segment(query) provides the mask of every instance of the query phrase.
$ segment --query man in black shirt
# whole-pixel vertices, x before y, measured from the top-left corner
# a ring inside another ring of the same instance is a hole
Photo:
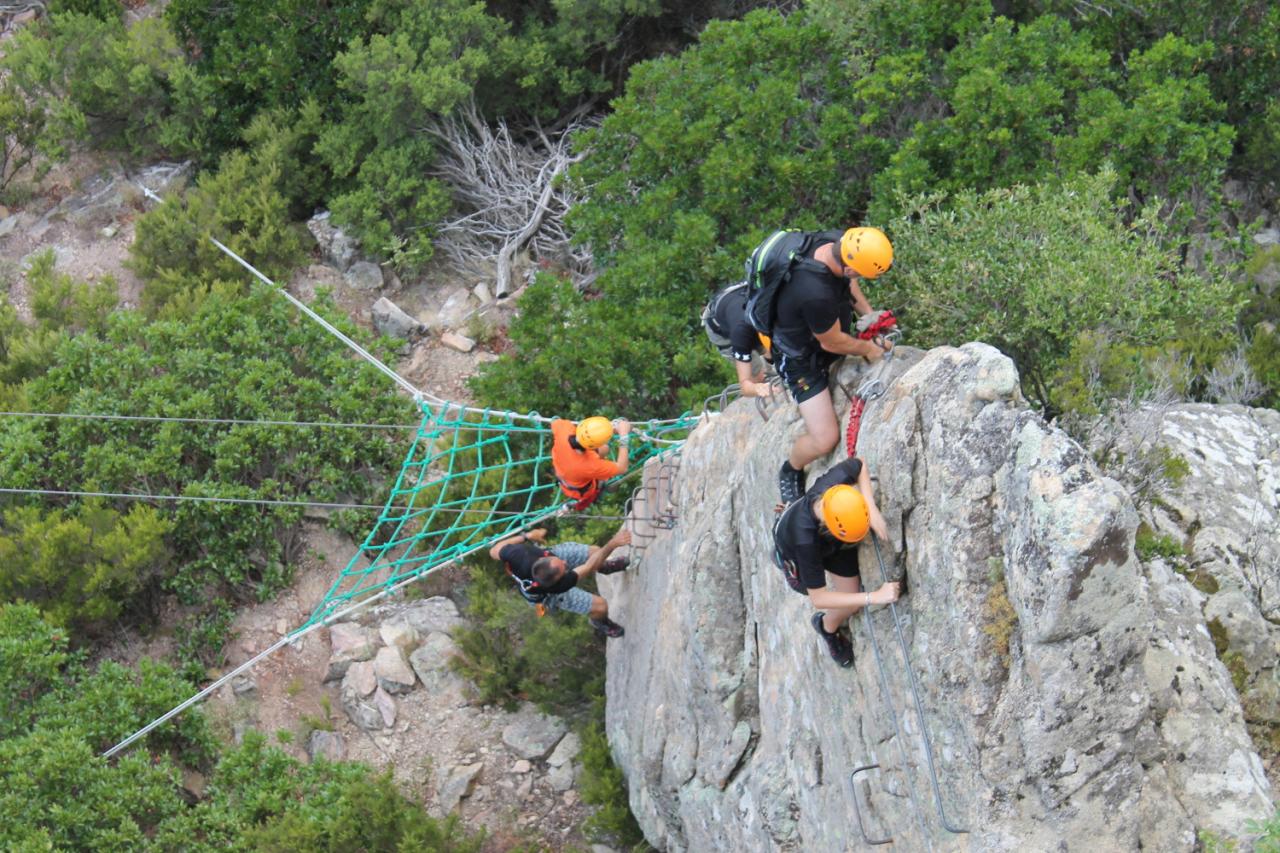
[[[744,396],[764,397],[773,393],[773,386],[764,381],[763,373],[753,371],[754,354],[758,352],[771,363],[772,358],[769,346],[748,320],[745,309],[748,295],[747,282],[742,282],[718,290],[704,309],[701,318],[708,337],[722,355],[734,362],[740,387]]]
[[[780,488],[783,502],[795,501],[804,491],[804,467],[834,449],[840,436],[838,422],[828,384],[829,368],[843,355],[857,355],[872,361],[881,358],[890,346],[859,339],[851,333],[854,309],[861,315],[872,315],[874,311],[859,285],[859,278],[875,278],[892,264],[892,246],[882,232],[873,228],[851,228],[844,232],[826,231],[808,257],[794,262],[790,278],[778,293],[772,343],[776,367],[798,405],[807,430],[796,439],[780,473]]]
[[[845,668],[853,663],[852,643],[840,631],[841,626],[855,613],[872,604],[886,604],[898,600],[901,582],[887,582],[873,593],[862,591],[858,561],[858,543],[869,529],[882,540],[888,538],[885,522],[875,503],[869,473],[859,458],[852,457],[836,465],[817,480],[801,499],[788,506],[775,525],[775,558],[792,589],[808,595],[814,608],[820,608],[811,619],[812,626],[824,641],[832,658]],[[826,583],[831,575],[831,589]]]
[[[502,562],[521,593],[529,603],[538,607],[540,614],[551,608],[587,615],[593,628],[606,637],[616,638],[624,635],[624,628],[608,618],[608,604],[604,598],[580,588],[577,583],[596,572],[605,575],[624,570],[629,562],[625,557],[609,558],[613,551],[630,542],[631,533],[621,528],[602,548],[575,542],[566,542],[545,548],[546,529],[538,528],[498,541],[489,551],[491,557]]]

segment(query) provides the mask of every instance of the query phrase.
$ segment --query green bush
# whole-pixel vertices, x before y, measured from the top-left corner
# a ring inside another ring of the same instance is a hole
[[[107,19],[67,11],[19,32],[0,63],[15,90],[48,112],[46,150],[52,152],[74,142],[88,142],[94,147],[144,158],[192,156],[204,149],[210,110],[208,82],[198,78],[187,64],[178,44],[162,20],[149,18],[126,27],[118,15]]]
[[[1109,342],[1141,347],[1173,343],[1190,329],[1229,326],[1241,304],[1234,287],[1222,277],[1198,276],[1180,267],[1175,254],[1163,248],[1165,230],[1156,219],[1146,218],[1126,227],[1109,200],[1116,175],[1108,170],[1096,176],[1075,179],[1062,186],[1018,187],[981,194],[966,191],[949,199],[921,198],[905,204],[910,214],[888,226],[897,250],[894,270],[884,277],[879,303],[897,308],[914,345],[927,347],[977,339],[998,346],[1016,362],[1027,396],[1051,413],[1056,412],[1052,379],[1067,359],[1079,332],[1096,329]]]
[[[322,762],[306,766],[267,744],[260,734],[249,732],[242,745],[217,756],[210,731],[198,709],[189,710],[109,761],[100,753],[187,697],[193,689],[166,668],[144,661],[137,672],[109,663],[90,673],[79,656],[66,653],[66,636],[29,605],[0,605],[0,847],[6,850],[297,851],[393,850],[474,853],[482,848],[485,836],[464,831],[456,817],[437,822],[398,792],[389,775],[375,776],[363,765]],[[193,805],[179,786],[183,769],[198,769],[208,774],[207,790]]]
[[[0,82],[0,203],[13,203],[19,186],[15,183],[27,168],[32,165],[31,176],[37,182],[47,171],[48,163],[36,161],[40,154],[49,155],[57,153],[57,146],[46,132],[48,117],[43,105],[28,98],[10,81]]]
[[[533,701],[549,713],[563,714],[579,709],[594,696],[603,693],[604,665],[602,643],[583,616],[554,611],[541,618],[519,593],[514,584],[492,565],[473,569],[467,589],[469,625],[456,634],[459,653],[449,665],[473,683],[481,702],[499,704],[511,709],[522,699]]]
[[[27,365],[21,384],[0,387],[0,394],[30,411],[158,415],[197,418],[398,423],[414,419],[407,401],[388,390],[383,375],[350,355],[321,328],[264,287],[247,299],[211,294],[188,316],[148,322],[136,311],[119,311],[104,318],[76,300],[64,312],[67,332],[55,331],[56,321],[32,331],[53,337]],[[0,431],[0,480],[10,487],[269,499],[368,503],[379,495],[404,453],[398,432],[221,424],[23,419]],[[114,594],[146,593],[137,584],[170,589],[186,603],[204,603],[220,596],[236,601],[268,595],[285,584],[302,545],[300,507],[215,503],[166,503],[157,511],[73,503],[40,519],[27,509],[21,520],[62,538],[26,542],[21,553],[41,558],[31,569],[62,606],[88,608],[84,595],[105,608]],[[33,596],[27,575],[14,571],[4,592]],[[89,566],[102,574],[103,588],[82,587]],[[83,333],[72,335],[76,312],[85,313]],[[332,319],[350,335],[361,337],[349,322]],[[333,317],[333,308],[321,299],[316,309]],[[0,376],[13,371],[0,359]]]
[[[47,10],[51,14],[70,12],[91,16],[104,20],[111,20],[118,19],[122,13],[124,8],[121,0],[49,0]]]
[[[53,621],[80,631],[101,630],[119,617],[133,597],[169,568],[165,539],[173,527],[155,508],[135,504],[126,514],[88,502],[73,512],[26,507],[7,510],[0,519],[0,564],[8,567],[0,577],[0,601],[24,600],[40,605]]]
[[[589,836],[620,845],[628,849],[649,849],[642,832],[629,806],[625,776],[615,765],[600,720],[594,720],[581,731],[582,747],[579,756],[582,763],[582,773],[579,783],[579,790],[584,802],[596,806],[596,811],[584,824],[583,829]],[[598,717],[604,717],[602,709]]]
[[[352,40],[368,32],[369,0],[343,0],[318,4],[304,0],[255,0],[227,3],[214,0],[172,0],[164,9],[164,19],[192,55],[197,74],[210,84],[214,109],[208,154],[215,155],[239,143],[242,131],[259,115],[269,113],[288,114],[310,99],[321,104],[337,100],[336,74],[332,65],[334,57]]]
[[[289,162],[282,147],[261,147],[253,153],[234,152],[223,158],[218,171],[202,174],[195,187],[182,195],[172,195],[137,221],[135,241],[131,247],[130,266],[146,280],[142,304],[153,314],[173,302],[186,306],[219,284],[241,292],[261,286],[251,274],[208,240],[213,236],[273,280],[283,278],[306,256],[301,228],[288,222],[288,200],[280,190]]]

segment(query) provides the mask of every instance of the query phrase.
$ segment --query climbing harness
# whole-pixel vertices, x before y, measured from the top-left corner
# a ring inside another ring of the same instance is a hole
[[[967,829],[956,826],[948,818],[942,798],[924,709],[897,607],[893,602],[888,604],[912,695],[935,806],[941,825],[946,831],[956,834],[968,833]],[[892,722],[914,813],[927,846],[933,849],[909,771],[910,767],[896,708],[890,695],[887,675],[874,626],[870,608],[863,608],[863,621],[877,667],[883,705]],[[857,766],[851,773],[849,779],[853,792],[853,802],[860,833],[866,843],[874,845],[889,843],[893,839],[872,839],[867,835],[857,797],[856,777],[859,773],[880,767],[878,761]],[[882,585],[888,580],[878,538],[871,534]]]

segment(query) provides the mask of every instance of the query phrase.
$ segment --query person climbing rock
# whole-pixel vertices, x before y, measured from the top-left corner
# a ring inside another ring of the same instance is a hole
[[[765,381],[764,363],[773,363],[769,339],[759,334],[747,318],[745,310],[748,294],[748,282],[739,283],[720,288],[703,309],[701,320],[708,338],[721,354],[734,363],[739,385],[744,396],[766,397],[773,393],[774,387]]]
[[[601,548],[577,542],[564,542],[548,547],[546,543],[547,529],[538,528],[497,541],[490,549],[490,557],[502,562],[521,593],[530,604],[538,607],[540,615],[554,609],[586,615],[592,627],[606,638],[617,638],[624,635],[624,629],[608,617],[608,602],[601,596],[582,589],[578,584],[595,573],[606,575],[625,570],[629,566],[627,557],[610,557],[615,550],[630,543],[631,533],[621,528]]]
[[[887,582],[874,592],[863,591],[858,566],[858,544],[869,530],[882,540],[887,538],[886,524],[874,501],[870,475],[859,457],[850,457],[823,474],[801,498],[787,506],[775,524],[775,559],[791,589],[806,594],[817,611],[811,618],[812,627],[818,633],[832,658],[843,668],[853,664],[852,643],[841,630],[848,618],[869,605],[891,603],[899,599],[901,582]]]
[[[614,433],[614,424],[603,416],[593,416],[577,424],[561,418],[551,421],[552,443],[551,456],[554,472],[566,496],[577,501],[574,509],[584,509],[596,500],[601,492],[604,481],[626,472],[628,463],[628,448],[631,423],[621,418],[617,423],[619,449],[616,462],[602,457],[598,450],[608,444]]]
[[[771,330],[774,365],[800,409],[805,431],[797,438],[779,473],[780,494],[785,504],[794,501],[805,491],[804,467],[834,449],[839,439],[838,420],[829,386],[829,369],[845,355],[857,355],[872,361],[880,358],[891,348],[891,344],[860,339],[851,333],[853,309],[860,313],[859,327],[878,316],[859,286],[859,278],[875,279],[892,265],[893,249],[887,237],[879,229],[863,227],[818,233],[811,249],[793,262],[789,277],[777,294],[776,317]]]

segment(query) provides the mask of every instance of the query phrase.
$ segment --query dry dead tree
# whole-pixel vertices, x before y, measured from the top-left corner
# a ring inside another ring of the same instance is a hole
[[[7,30],[12,19],[27,12],[35,12],[38,17],[47,14],[46,4],[41,0],[24,0],[20,2],[0,2],[0,31]]]
[[[470,102],[459,111],[424,129],[440,143],[440,155],[433,175],[450,184],[458,217],[440,226],[436,244],[439,250],[462,270],[479,275],[494,272],[496,296],[506,296],[524,284],[512,281],[515,257],[527,248],[535,260],[550,260],[566,268],[580,284],[591,275],[591,255],[586,249],[572,247],[562,221],[573,200],[560,176],[582,156],[570,153],[571,136],[585,125],[579,121],[570,121],[563,129],[550,133],[536,125],[518,140],[504,121],[490,127]]]

